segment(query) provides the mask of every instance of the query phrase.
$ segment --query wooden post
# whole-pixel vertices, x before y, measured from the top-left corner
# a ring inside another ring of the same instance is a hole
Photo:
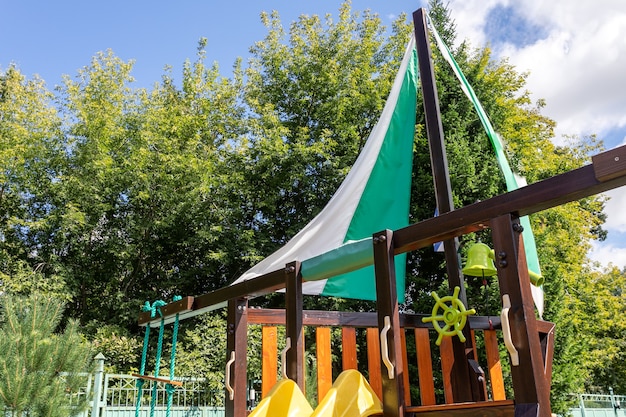
[[[373,239],[377,298],[378,321],[381,343],[381,359],[384,364],[387,360],[394,367],[390,372],[387,366],[381,366],[383,390],[383,413],[385,417],[397,417],[404,416],[404,368],[400,343],[400,330],[399,312],[397,299],[393,239],[393,231],[385,230],[374,235]]]
[[[550,396],[550,388],[545,373],[541,344],[531,291],[528,270],[524,250],[521,226],[518,219],[509,214],[497,217],[490,222],[492,231],[500,291],[501,296],[508,295],[511,305],[508,314],[511,332],[511,338],[519,356],[519,365],[511,365],[511,371],[515,400],[516,416],[534,416],[551,417]]]
[[[286,356],[287,364],[286,368],[288,377],[296,382],[302,391],[305,392],[304,363],[303,359],[304,347],[303,316],[303,305],[302,282],[300,271],[300,262],[296,261],[288,263],[285,270],[286,274],[286,337],[290,339],[291,347],[287,352]]]
[[[415,34],[426,126],[437,206],[440,214],[444,214],[454,210],[444,138],[434,71],[431,59],[431,54],[425,9],[418,9],[413,15]],[[452,342],[454,357],[451,374],[452,390],[455,402],[478,401],[473,393],[479,392],[478,381],[474,378],[468,362],[474,358],[471,348],[469,329],[467,327],[462,331],[467,341],[465,344],[454,338]],[[463,277],[460,271],[458,255],[459,240],[455,238],[443,241],[449,287],[452,292],[456,286],[460,288],[459,299],[466,305],[467,301]]]
[[[230,369],[226,372],[230,374],[230,385],[234,390],[234,396],[231,401],[229,391],[226,392],[225,405],[225,412],[227,417],[247,417],[247,324],[247,311],[248,301],[244,298],[239,299],[232,299],[228,301],[228,316],[227,345],[227,363],[231,358],[232,352],[235,352],[234,360],[230,365]]]

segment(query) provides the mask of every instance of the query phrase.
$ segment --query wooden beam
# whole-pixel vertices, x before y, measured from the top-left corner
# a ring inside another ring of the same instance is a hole
[[[383,394],[382,398],[384,415],[388,417],[397,417],[404,416],[404,368],[399,335],[401,331],[400,327],[393,248],[393,233],[390,229],[374,234],[373,239],[375,268],[378,320],[378,329],[380,333],[381,347],[381,354],[379,358],[384,364],[387,360],[393,367],[392,371],[386,366],[381,367]]]
[[[206,294],[194,297],[185,297],[181,301],[170,303],[161,308],[167,323],[173,321],[176,313],[180,313],[180,320],[187,318],[213,310],[217,307],[225,307],[229,300],[240,298],[252,298],[271,293],[285,288],[285,268],[233,285],[224,287]],[[149,313],[142,313],[139,316],[138,325],[144,325],[148,324],[152,327],[158,326],[161,318],[151,318]],[[192,300],[191,308],[183,308],[181,303],[187,303],[189,298]]]
[[[508,214],[495,218],[490,222],[491,226],[501,298],[507,296],[510,300],[511,305],[508,314],[509,325],[513,344],[516,348],[519,359],[519,365],[511,364],[511,372],[516,404],[524,404],[532,408],[532,404],[537,404],[540,417],[551,417],[550,396],[550,389],[545,376],[545,369],[538,328],[531,291],[519,219]]]
[[[431,51],[425,10],[421,8],[413,13],[416,44],[427,136],[429,145],[431,166],[433,177],[436,201],[439,214],[447,213],[453,211],[454,207],[441,117]],[[468,361],[474,359],[470,346],[456,338],[452,342],[454,357],[451,375],[455,402],[478,401],[472,393],[478,389],[470,376],[470,369]],[[467,300],[463,277],[460,270],[458,250],[459,245],[457,236],[453,236],[443,241],[445,260],[449,288],[451,293],[456,286],[460,289],[458,297],[466,306]],[[464,328],[463,333],[467,341],[470,341],[469,329]]]
[[[347,328],[365,328],[377,326],[377,312],[351,312],[308,310],[303,310],[303,326],[333,326]],[[248,324],[275,325],[285,325],[286,321],[284,309],[249,308],[248,313]],[[467,317],[470,328],[474,330],[497,329],[501,329],[499,316],[476,316],[472,315]],[[400,326],[404,328],[416,328],[433,329],[432,322],[423,323],[422,318],[431,316],[426,314],[417,314],[399,313]]]
[[[228,301],[227,355],[226,361],[228,362],[233,351],[235,354],[235,360],[230,366],[230,384],[234,390],[234,396],[233,400],[230,399],[229,392],[226,391],[225,400],[225,409],[226,417],[247,417],[247,305],[247,299],[240,298]]]
[[[609,173],[604,177],[596,178],[596,172],[605,173],[618,171],[610,162],[618,158],[618,162],[626,159],[626,145],[593,157],[594,163],[547,179],[483,201],[475,203],[398,230],[394,231],[395,247],[395,254],[416,250],[450,238],[488,228],[490,219],[503,215],[513,213],[519,216],[527,215],[626,185],[626,174],[615,177]]]
[[[304,336],[302,316],[303,306],[302,281],[300,271],[300,262],[296,261],[288,264],[285,270],[286,278],[286,337],[290,339],[291,347],[287,352],[286,356],[287,364],[287,376],[296,382],[302,391],[305,392],[304,359]]]
[[[148,375],[143,375],[135,373],[133,373],[130,375],[136,378],[146,380],[168,384],[175,386],[182,386],[183,382],[179,380],[173,380],[166,378],[161,378]]]
[[[169,303],[159,309],[164,318],[165,317],[175,316],[177,314],[184,313],[193,310],[194,297],[186,296],[180,300],[173,302]],[[138,321],[140,325],[144,325],[150,322],[154,322],[155,324],[160,323],[161,316],[155,317],[151,317],[151,312],[142,311],[139,315],[139,319]]]

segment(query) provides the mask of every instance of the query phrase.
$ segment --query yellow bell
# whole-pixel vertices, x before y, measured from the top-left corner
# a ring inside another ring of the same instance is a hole
[[[462,270],[463,274],[468,276],[487,277],[496,275],[497,273],[493,260],[495,259],[494,251],[485,244],[480,242],[472,245],[468,250],[467,261],[465,266]]]

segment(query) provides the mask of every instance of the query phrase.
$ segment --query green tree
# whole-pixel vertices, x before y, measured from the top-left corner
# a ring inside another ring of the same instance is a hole
[[[62,166],[62,137],[60,131],[60,119],[51,103],[53,98],[41,79],[26,80],[16,67],[12,66],[0,74],[0,284],[5,292],[21,291],[30,285],[43,287],[48,286],[56,288],[57,295],[67,298],[69,294],[65,287],[64,277],[60,274],[55,260],[41,255],[49,244],[48,233],[50,226],[47,219],[54,208],[52,197]]]
[[[64,272],[76,296],[72,311],[84,321],[115,322],[131,326],[143,301],[171,298],[171,294],[201,294],[226,283],[235,274],[230,270],[238,253],[228,242],[245,244],[245,238],[232,223],[237,217],[238,203],[233,206],[228,172],[233,169],[231,149],[241,130],[242,111],[239,104],[240,76],[231,81],[220,77],[217,68],[207,68],[204,63],[204,42],[200,43],[198,61],[184,64],[182,86],[178,88],[169,74],[151,91],[131,89],[132,62],[124,62],[110,52],[98,55],[74,80],[67,78],[61,95],[66,114],[66,136],[68,140],[68,169],[61,178],[58,206],[63,207],[64,215],[58,220],[55,245],[61,254]]]
[[[281,25],[278,13],[262,14],[261,18],[268,30],[267,37],[250,48],[253,58],[246,72],[248,79],[245,88],[245,100],[251,111],[249,146],[246,155],[248,168],[244,175],[242,187],[245,191],[245,200],[250,209],[250,225],[256,232],[256,241],[251,258],[260,259],[281,246],[322,209],[352,166],[381,111],[406,45],[409,29],[406,25],[394,26],[392,36],[386,37],[379,17],[369,12],[353,13],[348,2],[341,6],[336,21],[328,14],[323,21],[319,16],[302,16],[287,30]]]
[[[63,302],[44,296],[34,294],[28,297],[2,296],[2,321],[0,327],[0,403],[4,410],[12,416],[22,416],[26,413],[43,417],[75,415],[87,407],[87,399],[71,403],[68,393],[76,393],[86,384],[86,377],[78,374],[90,371],[91,349],[79,332],[79,323],[71,320],[63,330],[59,331],[64,306]]]

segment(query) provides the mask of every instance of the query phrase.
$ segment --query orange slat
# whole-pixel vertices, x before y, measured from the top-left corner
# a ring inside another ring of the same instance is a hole
[[[262,326],[262,395],[263,399],[276,383],[277,379],[277,359],[278,355],[277,348],[277,328],[273,326]]]
[[[320,403],[332,386],[333,381],[332,377],[331,336],[330,328],[326,327],[316,327],[316,343],[317,365],[317,379],[318,401]]]
[[[342,370],[353,369],[358,370],[357,357],[356,333],[356,329],[351,327],[342,327]]]
[[[498,346],[497,335],[495,330],[485,330],[484,333],[485,345],[489,375],[491,383],[492,394],[493,400],[497,401],[506,399],[506,396]]]
[[[382,387],[381,364],[380,342],[378,330],[377,328],[367,328],[366,333],[367,350],[368,360],[369,381],[370,385],[379,398],[382,399]]]
[[[429,330],[425,328],[414,328],[416,343],[417,359],[420,393],[421,405],[436,405],[432,365],[431,352],[429,334]]]
[[[453,391],[452,388],[452,370],[454,362],[454,355],[451,337],[444,337],[441,342],[440,348],[440,352],[442,368],[444,391],[444,396],[446,404],[454,403]]]

